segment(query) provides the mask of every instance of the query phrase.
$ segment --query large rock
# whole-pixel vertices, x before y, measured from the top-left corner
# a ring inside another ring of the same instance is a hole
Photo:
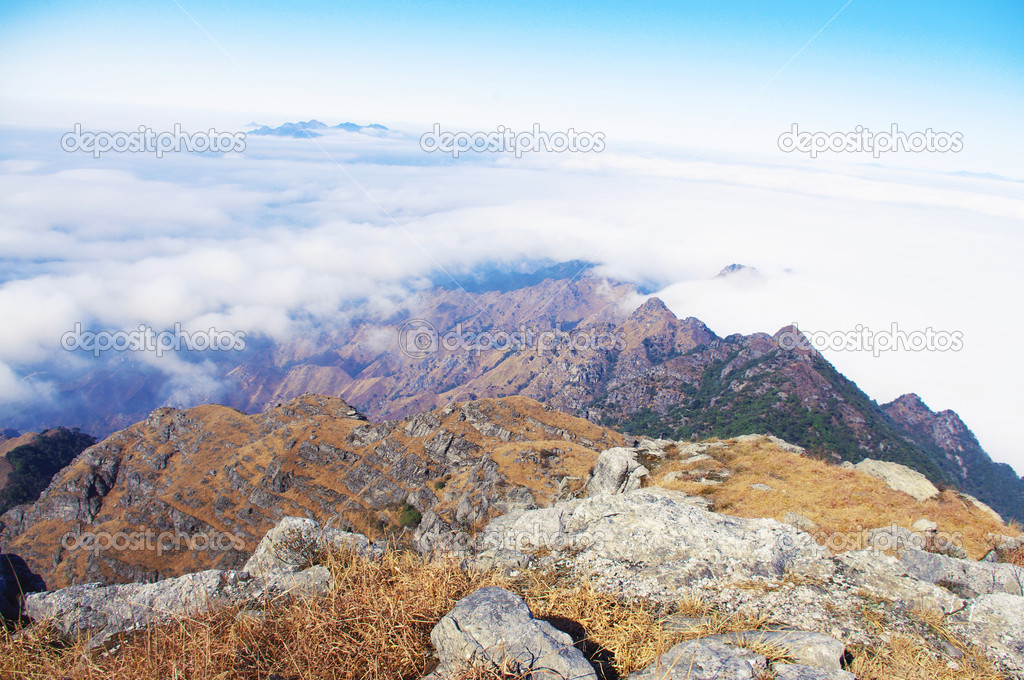
[[[730,644],[747,647],[764,644],[785,650],[788,655],[795,663],[826,668],[841,669],[845,651],[844,643],[830,636],[818,633],[793,630],[768,630],[764,631],[751,631],[714,635],[704,639],[717,639]]]
[[[716,514],[692,505],[690,497],[681,492],[652,487],[619,495],[599,496],[546,509],[515,513],[495,519],[483,530],[483,545],[505,545],[524,552],[531,552],[543,547],[562,552],[580,571],[592,571],[597,578],[667,581],[677,587],[699,577],[719,577],[782,576],[796,560],[827,557],[827,552],[803,532],[772,519],[746,519]],[[672,588],[663,582],[658,591]]]
[[[458,602],[451,612],[444,616],[431,632],[431,640],[440,662],[436,677],[455,677],[466,671],[467,666],[479,665],[492,669],[506,668],[519,678],[528,674],[534,680],[597,680],[596,672],[581,651],[574,647],[572,638],[545,622],[534,618],[525,602],[514,594],[498,587],[485,587],[475,591]]]
[[[922,474],[908,467],[896,463],[866,458],[854,467],[861,472],[883,480],[890,488],[906,493],[920,502],[939,495],[939,490]]]
[[[602,452],[598,457],[586,488],[587,496],[596,496],[602,494],[620,494],[639,488],[643,477],[647,476],[649,472],[637,459],[636,450],[622,447],[615,447]]]
[[[25,594],[46,590],[46,585],[42,578],[33,572],[20,556],[13,554],[0,554],[0,621],[15,621],[21,618],[22,601]]]
[[[1024,570],[1012,564],[970,561],[917,550],[908,550],[901,556],[901,563],[909,575],[919,580],[941,585],[964,598],[972,598],[982,594],[1005,593],[1016,595],[1024,595]]]
[[[373,558],[379,557],[384,552],[363,535],[320,525],[312,519],[297,517],[284,517],[261,540],[253,554],[242,569],[255,577],[264,577],[274,572],[296,572],[304,570],[323,560],[326,551],[350,549],[362,555]]]
[[[953,631],[964,635],[1002,667],[1020,678],[1024,672],[1024,602],[1024,597],[1001,593],[981,595],[947,620]]]
[[[96,584],[77,585],[51,592],[29,594],[25,599],[25,612],[34,622],[48,620],[54,623],[59,631],[71,639],[85,638],[89,648],[99,647],[115,636],[182,616],[197,615],[242,599],[252,586],[252,577],[245,572],[209,570],[153,583],[103,586]]]
[[[629,676],[629,680],[751,680],[759,677],[768,669],[765,657],[714,638],[705,638],[677,644],[648,667]]]

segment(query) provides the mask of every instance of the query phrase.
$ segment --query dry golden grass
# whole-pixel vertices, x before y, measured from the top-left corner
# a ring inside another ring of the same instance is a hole
[[[1024,546],[1010,550],[1000,551],[1000,557],[1001,561],[1024,568]]]
[[[849,670],[855,674],[858,680],[1006,680],[1006,676],[997,671],[988,660],[973,653],[967,654],[957,662],[958,666],[952,668],[944,661],[936,658],[925,640],[912,636],[893,636],[888,646],[854,651],[854,660]]]
[[[748,518],[772,517],[781,520],[787,511],[797,512],[818,524],[818,541],[837,552],[864,547],[865,530],[895,524],[908,528],[918,519],[927,518],[937,523],[941,532],[960,535],[961,544],[971,558],[979,559],[990,549],[987,533],[1018,535],[1018,529],[1000,523],[949,489],[936,498],[920,502],[905,494],[891,489],[879,480],[854,470],[846,470],[815,459],[785,451],[768,442],[758,441],[751,443],[732,443],[728,448],[707,450],[715,460],[682,465],[680,461],[667,460],[654,471],[649,483],[705,496],[714,500],[716,511]],[[664,481],[664,475],[674,470],[721,468],[730,468],[734,473],[719,485],[706,485],[691,481]],[[771,492],[756,491],[750,488],[755,482],[772,486]]]
[[[296,600],[251,613],[230,609],[153,628],[130,638],[119,652],[109,656],[85,655],[80,645],[60,646],[52,630],[43,628],[19,639],[5,632],[0,640],[0,679],[43,678],[166,680],[171,678],[262,680],[274,672],[284,678],[417,678],[429,671],[429,631],[456,601],[483,582],[446,562],[428,563],[409,553],[390,552],[379,563],[352,556],[336,556],[330,564],[335,577],[334,591],[327,597]]]

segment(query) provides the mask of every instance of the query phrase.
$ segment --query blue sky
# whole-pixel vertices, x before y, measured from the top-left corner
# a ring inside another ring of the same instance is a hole
[[[962,130],[968,147],[959,159],[966,169],[1010,173],[1023,147],[1012,125],[1024,107],[1024,5],[1018,2],[852,2],[510,3],[206,3],[168,2],[79,2],[5,3],[0,11],[0,92],[7,100],[2,123],[65,123],[76,115],[97,121],[194,112],[216,112],[227,125],[313,117],[427,125],[434,122],[491,129],[498,124],[603,130],[616,141],[668,141],[692,148],[716,148],[771,153],[777,133],[794,121],[811,130],[846,130],[859,123],[877,129],[895,122],[908,129]]]

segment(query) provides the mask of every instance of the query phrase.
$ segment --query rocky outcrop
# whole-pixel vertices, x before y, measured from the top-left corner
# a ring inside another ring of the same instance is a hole
[[[685,493],[651,487],[613,496],[601,496],[558,504],[553,508],[511,513],[490,522],[482,534],[482,545],[511,545],[524,552],[534,552],[542,548],[571,553],[577,570],[591,570],[599,579],[610,580],[627,577],[632,583],[649,579],[653,582],[672,581],[681,585],[698,578],[740,578],[754,576],[781,576],[799,558],[821,558],[827,553],[806,534],[774,520],[737,518],[713,513],[695,506]]]
[[[534,618],[525,602],[516,595],[498,587],[485,587],[475,591],[461,600],[433,629],[430,636],[440,663],[434,674],[436,678],[463,678],[468,667],[480,665],[516,677],[528,677],[534,680],[597,680],[597,674],[582,652],[574,647],[572,637],[556,629],[548,623]]]
[[[177,617],[197,615],[238,601],[254,592],[254,579],[244,572],[208,570],[154,583],[105,586],[98,584],[84,584],[50,592],[31,594],[25,598],[25,614],[34,621],[50,621],[69,641],[84,638],[89,649],[104,646],[115,637],[154,624],[165,623]]]
[[[88,648],[105,646],[124,634],[186,616],[195,616],[220,608],[248,603],[255,605],[264,598],[291,595],[315,596],[327,594],[331,583],[331,572],[323,565],[324,551],[334,548],[351,549],[366,556],[376,557],[382,553],[363,536],[324,528],[305,518],[285,518],[259,543],[259,548],[246,565],[247,571],[208,570],[150,583],[138,583],[104,586],[97,583],[77,585],[53,591],[29,594],[24,600],[24,614],[34,622],[49,621],[69,640],[85,639]]]
[[[922,474],[903,465],[895,463],[867,458],[856,464],[856,469],[862,472],[881,479],[892,489],[906,493],[920,502],[939,495],[939,489]]]
[[[432,630],[431,639],[440,663],[432,678],[441,679],[466,676],[468,667],[480,666],[518,677],[551,680],[573,678],[598,680],[595,668],[575,646],[570,636],[533,617],[528,607],[519,597],[500,588],[484,587],[463,598]],[[646,668],[631,675],[629,680],[754,680],[770,670],[785,677],[810,680],[853,680],[853,676],[840,669],[846,654],[845,645],[840,641],[825,635],[794,630],[753,630],[733,633],[712,635],[677,644]],[[770,664],[764,656],[750,650],[760,646],[781,650],[792,663]]]
[[[957,612],[947,620],[952,630],[969,639],[1002,667],[1010,671],[1017,678],[1024,676],[1024,598],[1006,593],[994,593],[980,596],[970,602],[968,606]]]

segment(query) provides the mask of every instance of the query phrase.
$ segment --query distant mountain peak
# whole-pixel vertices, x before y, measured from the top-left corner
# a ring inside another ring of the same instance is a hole
[[[930,414],[934,413],[916,393],[908,393],[902,395],[885,406],[900,406],[906,408],[911,408],[917,410],[922,410]]]
[[[666,314],[676,318],[675,314],[667,307],[663,300],[656,296],[652,296],[636,309],[633,313],[634,316],[662,315]]]
[[[276,127],[272,127],[265,125],[251,130],[246,134],[262,136],[279,136],[301,138],[321,137],[324,130],[337,129],[351,132],[362,133],[366,131],[376,132],[389,130],[385,126],[374,123],[364,126],[349,122],[342,123],[331,128],[326,124],[316,119],[312,119],[308,121],[295,123],[288,122]]]
[[[733,263],[725,267],[717,274],[715,278],[721,278],[741,273],[748,275],[758,275],[759,271],[754,267],[741,264]]]

